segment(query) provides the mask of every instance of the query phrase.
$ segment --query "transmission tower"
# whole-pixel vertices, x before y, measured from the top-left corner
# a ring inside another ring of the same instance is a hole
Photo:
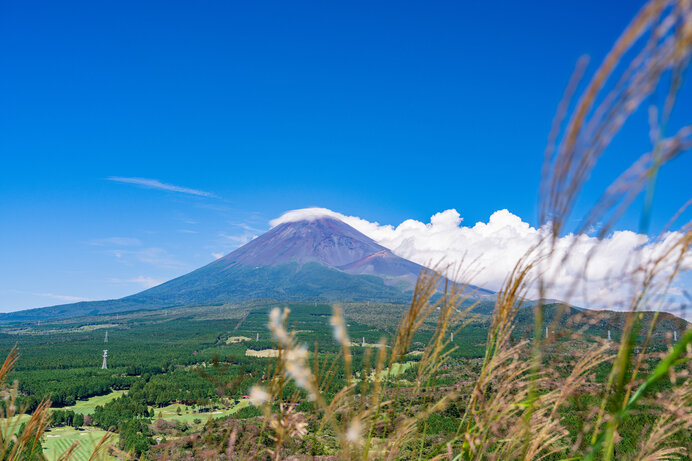
[[[103,361],[101,369],[107,369],[107,350],[103,350]]]
[[[106,331],[105,334],[104,343],[108,343],[108,331]]]

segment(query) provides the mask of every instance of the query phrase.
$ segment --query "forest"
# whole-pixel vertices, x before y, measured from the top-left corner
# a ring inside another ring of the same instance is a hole
[[[277,350],[277,342],[268,329],[269,316],[276,303],[239,309],[235,306],[184,308],[165,311],[92,317],[9,327],[0,336],[0,345],[6,354],[16,343],[21,355],[9,379],[17,382],[19,406],[33,412],[47,398],[53,410],[50,427],[98,428],[117,432],[117,449],[139,456],[159,457],[162,447],[192,436],[214,440],[233,423],[256,420],[263,412],[248,403],[255,385],[270,381],[281,361],[262,352]],[[351,338],[349,364],[334,360],[343,356],[342,345],[335,340],[332,322],[334,307],[323,304],[291,304],[289,322],[296,341],[310,349],[310,359],[316,366],[332,361],[329,380],[320,389],[325,401],[337,400],[352,370],[361,370],[360,379],[373,380],[372,360],[381,342],[389,344],[397,340],[397,317],[407,306],[390,305],[378,311],[390,313],[374,317],[358,303],[344,305],[346,327]],[[443,365],[435,372],[433,381],[420,389],[418,395],[408,395],[405,389],[418,379],[427,345],[435,338],[439,314],[433,312],[410,338],[410,351],[399,359],[401,366],[380,377],[401,389],[400,398],[415,406],[440,393],[464,391],[458,385],[473,379],[480,372],[492,319],[482,308],[461,328],[448,334]],[[573,351],[605,339],[609,329],[614,340],[620,337],[624,316],[615,312],[599,316],[564,306],[544,305],[542,315],[556,339],[546,351],[546,363],[559,363],[554,370],[566,376],[579,358]],[[456,403],[418,423],[432,441],[453,434],[464,408]],[[659,321],[648,347],[651,352],[668,349],[672,331],[682,331],[684,321],[665,314]],[[295,411],[313,412],[317,409],[304,390],[290,380],[281,386],[282,398],[295,401]],[[535,310],[527,305],[517,312],[511,342],[516,344],[530,337]],[[574,416],[590,406],[589,396],[575,396],[562,411],[568,426],[577,434],[581,419]],[[316,454],[332,452],[336,447],[314,438],[295,448]],[[83,402],[101,395],[106,398],[116,390],[125,390],[123,394],[85,412],[75,409]],[[606,381],[609,368],[603,363],[594,369],[597,383]],[[200,450],[198,440],[194,444],[177,442],[179,451]],[[637,415],[635,429],[650,423],[651,416]],[[108,369],[100,369],[103,348],[108,350]],[[642,326],[652,318],[642,315]],[[581,331],[579,341],[571,333]],[[634,449],[636,440],[633,435],[630,449]]]

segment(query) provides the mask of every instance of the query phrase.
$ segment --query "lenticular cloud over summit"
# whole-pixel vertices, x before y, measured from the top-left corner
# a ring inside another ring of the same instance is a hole
[[[494,212],[486,222],[478,222],[471,226],[463,226],[463,219],[457,210],[451,209],[433,215],[428,223],[409,219],[397,225],[383,225],[353,216],[348,216],[323,208],[307,208],[289,211],[271,222],[272,227],[287,222],[318,219],[326,216],[342,220],[397,255],[422,265],[430,266],[442,261],[446,264],[472,263],[478,272],[470,283],[497,291],[520,258],[533,246],[547,230],[533,227],[506,209]],[[588,235],[569,234],[560,238],[557,247],[557,255],[565,254],[569,249],[571,256],[567,263],[548,270],[550,287],[546,296],[587,307],[599,307],[607,303],[612,308],[632,297],[633,286],[621,278],[624,273],[632,273],[639,263],[663,254],[677,235],[674,231],[664,235],[662,240],[652,241],[646,236],[629,231],[616,231],[601,241]],[[667,294],[681,299],[685,289],[687,275],[680,275]],[[682,268],[688,270],[692,267],[692,256],[688,255]],[[596,245],[588,265],[585,277],[584,266]],[[677,307],[664,305],[666,310],[677,311]]]
[[[351,222],[351,220],[358,220],[368,224],[368,222],[355,217],[349,217],[325,208],[314,207],[308,208],[292,210],[285,213],[279,217],[269,222],[272,227],[288,222],[307,221],[311,221],[326,217],[336,218],[345,222],[355,227]]]

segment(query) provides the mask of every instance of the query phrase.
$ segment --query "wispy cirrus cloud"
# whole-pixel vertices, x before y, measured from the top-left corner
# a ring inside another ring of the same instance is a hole
[[[148,264],[160,269],[173,270],[179,270],[187,268],[187,265],[177,259],[164,249],[157,247],[149,247],[135,250],[117,249],[113,249],[105,250],[104,253],[112,255],[118,260],[123,263],[130,265],[135,262]]]
[[[75,302],[88,301],[92,301],[92,299],[77,296],[73,296],[63,295],[51,293],[37,293],[31,292],[30,295],[45,297],[54,299],[67,302]]]
[[[93,239],[87,242],[85,242],[89,245],[94,246],[137,246],[141,245],[141,241],[137,238],[119,237],[109,237],[107,238],[101,238]]]
[[[120,283],[135,284],[139,285],[144,288],[151,288],[160,284],[166,281],[165,279],[150,277],[141,275],[136,277],[128,279],[122,279],[114,278],[109,281],[116,283]]]
[[[257,234],[246,232],[240,235],[230,235],[220,231],[219,235],[223,240],[230,243],[235,246],[241,246],[247,243],[257,237]]]
[[[262,233],[262,232],[249,226],[242,224],[233,224],[244,229],[243,233],[238,235],[228,234],[224,232],[219,232],[218,235],[219,238],[215,244],[208,248],[213,251],[209,254],[215,259],[219,259],[229,252],[232,251],[258,237],[258,233]]]
[[[233,225],[241,228],[256,235],[257,234],[265,233],[266,229],[262,229],[248,225],[247,223],[232,223]]]
[[[179,186],[165,183],[155,179],[132,177],[110,176],[112,177],[105,178],[110,181],[135,185],[147,188],[161,190],[169,191],[204,197],[215,198],[219,198],[215,194],[206,191]]]

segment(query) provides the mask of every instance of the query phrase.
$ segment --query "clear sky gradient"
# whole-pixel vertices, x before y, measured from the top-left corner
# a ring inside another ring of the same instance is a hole
[[[535,226],[536,201],[543,151],[553,115],[579,55],[591,55],[591,72],[643,3],[639,1],[447,2],[270,2],[266,1],[138,2],[121,1],[47,2],[5,0],[0,9],[0,311],[123,296],[197,268],[269,228],[268,221],[291,209],[316,205],[384,224],[397,224],[409,218],[427,222],[434,213],[456,207],[467,225],[487,220],[494,211],[506,209]],[[644,115],[639,114],[616,141],[589,183],[595,191],[610,182],[626,165],[649,148]],[[651,231],[660,231],[669,217],[692,195],[689,155],[662,172],[657,190]],[[692,120],[691,89],[685,85],[676,118]],[[638,213],[626,215],[617,228],[637,230]],[[597,197],[587,192],[581,206],[586,207]]]

